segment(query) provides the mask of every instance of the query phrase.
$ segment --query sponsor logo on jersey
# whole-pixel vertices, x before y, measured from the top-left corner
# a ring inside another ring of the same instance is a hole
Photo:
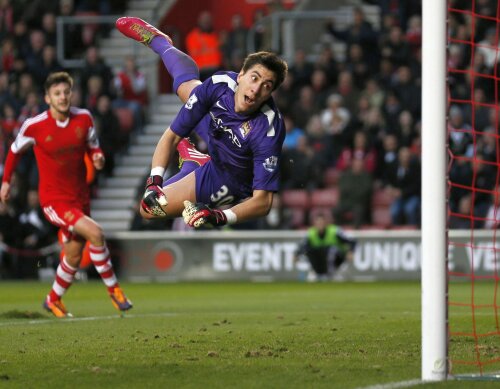
[[[278,157],[276,156],[272,156],[268,158],[263,162],[263,166],[267,171],[272,172],[275,170],[276,170],[278,163]]]
[[[240,128],[239,127],[240,132],[243,137],[243,138],[247,138],[246,137],[251,130],[252,129],[249,121],[245,122],[244,122]]]
[[[215,117],[210,111],[209,113],[210,115],[215,128],[214,130],[214,134],[216,138],[223,134],[227,134],[232,143],[236,146],[240,148],[242,147],[240,141],[232,129],[224,125],[222,119]]]
[[[198,102],[197,96],[194,93],[188,100],[185,105],[185,108],[189,110],[191,110],[196,102]]]

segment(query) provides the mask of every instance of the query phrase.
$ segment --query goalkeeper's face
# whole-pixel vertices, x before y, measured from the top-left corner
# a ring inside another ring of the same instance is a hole
[[[72,92],[70,84],[64,83],[53,84],[48,90],[45,96],[45,101],[50,107],[53,114],[65,116],[68,115],[70,106]]]
[[[235,93],[235,111],[239,113],[249,114],[258,110],[262,105],[271,95],[274,89],[276,82],[276,74],[262,65],[256,64],[245,72],[241,71],[238,76],[238,86]]]

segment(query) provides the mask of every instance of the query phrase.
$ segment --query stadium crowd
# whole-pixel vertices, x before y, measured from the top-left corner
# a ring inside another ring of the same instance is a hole
[[[282,159],[282,189],[267,218],[233,228],[304,228],[316,213],[324,214],[328,221],[355,228],[392,227],[418,228],[420,224],[421,50],[421,1],[364,1],[380,7],[380,26],[374,26],[367,20],[362,7],[353,7],[353,21],[345,28],[340,28],[338,21],[332,20],[325,25],[324,33],[330,38],[317,53],[309,53],[300,48],[295,52],[286,81],[273,95],[285,119],[287,130]],[[450,189],[450,227],[455,228],[471,227],[471,220],[461,215],[475,214],[487,218],[474,220],[474,227],[490,227],[495,224],[487,215],[496,213],[496,199],[492,191],[496,185],[495,166],[497,150],[497,120],[494,91],[489,76],[497,74],[495,34],[486,18],[477,18],[472,31],[471,19],[458,12],[450,16],[449,36],[457,41],[482,42],[476,50],[468,44],[450,43],[448,67],[464,71],[451,73],[449,83],[451,104],[449,125],[451,154],[456,163],[451,164],[450,179],[458,184]],[[0,0],[0,122],[1,128],[0,161],[4,161],[6,151],[24,120],[46,109],[43,99],[43,81],[51,71],[66,70],[57,62],[55,22],[57,16],[96,14],[123,14],[127,1],[109,0]],[[112,175],[114,154],[126,148],[129,134],[120,127],[119,108],[133,111],[133,130],[139,129],[145,121],[144,108],[148,104],[145,77],[135,65],[133,58],[124,58],[123,71],[115,72],[100,58],[98,40],[110,32],[105,28],[68,26],[65,35],[65,55],[70,58],[85,58],[85,66],[78,70],[68,69],[76,80],[74,105],[91,109],[108,163],[104,175]],[[197,36],[211,39],[215,53],[206,62],[210,72],[217,68],[238,69],[247,53],[248,26],[244,26],[241,15],[233,15],[229,31],[214,31],[210,13],[203,13],[184,45],[190,55],[195,56]],[[45,225],[30,225],[44,236],[36,244],[15,232],[23,220],[36,220],[22,215],[30,211],[29,193],[36,191],[38,176],[32,154],[27,154],[17,171],[11,204],[0,207],[2,239],[8,246],[22,248],[47,244]],[[263,12],[257,12],[254,21],[256,50],[269,49],[269,36]],[[496,7],[490,0],[476,1],[477,13],[496,16]],[[331,42],[345,42],[345,55],[339,57]],[[155,226],[134,221],[133,229],[165,228],[165,224]],[[451,0],[450,7],[469,9],[469,1]],[[485,192],[475,193],[463,188],[473,182]],[[471,69],[486,76],[474,79],[466,71]],[[318,193],[323,193],[328,201],[314,203]],[[280,9],[280,2],[271,2],[268,10]],[[299,194],[301,207],[291,199]],[[473,98],[478,104],[459,103]],[[474,63],[470,64],[471,50],[475,50]],[[472,128],[479,132],[475,140],[471,133]]]

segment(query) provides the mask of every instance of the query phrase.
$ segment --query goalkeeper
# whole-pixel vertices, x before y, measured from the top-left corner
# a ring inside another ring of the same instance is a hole
[[[278,191],[279,175],[279,164],[285,131],[283,119],[270,95],[283,81],[287,73],[287,63],[273,53],[261,52],[248,55],[240,72],[218,72],[201,84],[197,66],[189,56],[174,47],[169,37],[141,19],[133,17],[122,17],[116,21],[117,29],[126,36],[144,44],[160,55],[165,66],[172,77],[174,90],[184,104],[175,119],[159,140],[152,159],[152,168],[141,203],[141,215],[146,218],[183,216],[186,223],[196,228],[206,224],[217,226],[244,221],[267,214],[271,208],[274,192]],[[178,174],[165,181],[163,176],[176,149],[180,152],[181,168]],[[209,156],[199,152],[186,140],[195,131],[208,145]],[[223,211],[219,207],[232,205]]]
[[[324,215],[318,213],[313,220],[313,224],[308,230],[306,238],[299,246],[296,253],[296,260],[305,256],[309,262],[314,273],[313,274],[312,280],[327,280],[335,276],[340,276],[340,270],[343,264],[352,260],[356,244],[356,240],[349,236],[338,226],[334,224],[328,224]]]

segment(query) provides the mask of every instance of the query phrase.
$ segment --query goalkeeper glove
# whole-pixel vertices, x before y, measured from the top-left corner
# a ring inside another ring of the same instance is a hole
[[[145,192],[141,201],[141,206],[145,212],[151,215],[163,217],[167,216],[165,212],[162,207],[166,206],[168,202],[164,193],[162,189],[163,179],[160,175],[153,175],[148,178],[146,183]]]
[[[184,203],[185,208],[182,214],[184,219],[185,223],[192,227],[197,228],[207,224],[214,226],[224,226],[227,222],[227,218],[225,214],[222,210],[216,209],[212,209],[206,205],[202,203],[197,203],[195,204],[187,200]]]

